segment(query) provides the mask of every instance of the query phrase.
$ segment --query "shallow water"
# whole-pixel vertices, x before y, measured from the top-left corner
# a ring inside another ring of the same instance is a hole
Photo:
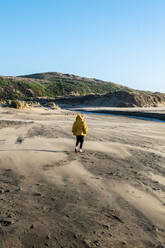
[[[105,115],[118,116],[122,116],[130,118],[139,119],[148,121],[157,122],[165,123],[165,121],[154,118],[146,117],[134,116],[130,115],[132,116],[119,114],[104,113],[100,113],[92,111],[88,112],[89,111],[75,111],[83,114],[88,114],[101,115]]]

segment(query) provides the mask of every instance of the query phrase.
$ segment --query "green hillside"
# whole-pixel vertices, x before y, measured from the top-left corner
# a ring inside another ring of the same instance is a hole
[[[42,73],[30,75],[21,76],[17,77],[0,77],[0,99],[21,99],[41,97],[46,97],[69,96],[80,95],[97,94],[104,94],[121,90],[128,91],[133,91],[132,89],[110,82],[106,82],[101,80],[86,78],[68,74],[56,73],[51,72],[49,73]]]

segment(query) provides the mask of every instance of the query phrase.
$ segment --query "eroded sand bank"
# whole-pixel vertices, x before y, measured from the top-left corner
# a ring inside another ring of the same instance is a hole
[[[0,247],[5,248],[60,247],[68,248],[95,247],[105,248],[114,247],[145,247],[165,247],[165,134],[165,123],[151,122],[123,117],[90,115],[86,116],[89,132],[84,145],[84,154],[75,154],[74,149],[75,139],[72,135],[71,130],[72,124],[75,118],[75,114],[69,111],[53,111],[39,108],[23,111],[0,108],[1,117],[0,126],[1,135],[0,145]]]

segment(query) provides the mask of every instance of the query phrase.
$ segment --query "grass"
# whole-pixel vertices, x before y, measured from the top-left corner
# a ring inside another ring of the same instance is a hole
[[[30,77],[25,79],[20,77],[19,78],[15,77],[0,77],[0,99],[3,100],[11,99],[12,100],[18,99],[22,100],[27,98],[48,97],[66,96],[77,95],[100,94],[105,94],[111,92],[120,91],[118,90],[133,91],[127,87],[119,86],[113,83],[95,80],[91,81],[86,79],[83,80],[82,78],[78,79],[64,78],[60,78],[54,79],[56,78],[45,79],[47,80],[32,78]]]

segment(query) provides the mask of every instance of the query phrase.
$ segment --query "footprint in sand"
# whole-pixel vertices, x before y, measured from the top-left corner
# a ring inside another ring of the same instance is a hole
[[[42,196],[42,194],[38,192],[31,194],[34,196],[38,196],[36,197]]]

